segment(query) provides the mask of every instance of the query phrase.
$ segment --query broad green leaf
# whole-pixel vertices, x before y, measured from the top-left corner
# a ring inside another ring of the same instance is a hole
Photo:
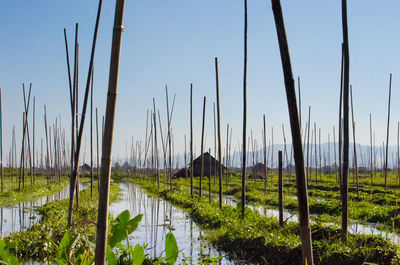
[[[134,218],[130,220],[129,221],[127,225],[127,234],[129,235],[134,232],[137,228],[141,220],[142,220],[143,214],[140,214],[138,215]]]
[[[174,265],[177,259],[179,251],[178,248],[175,236],[171,233],[168,233],[166,237],[165,245],[166,259],[168,264],[173,265]]]
[[[111,245],[107,245],[106,253],[106,257],[107,263],[109,265],[117,265],[117,259],[110,246]]]
[[[70,230],[67,230],[64,234],[63,238],[62,239],[59,244],[58,249],[58,257],[59,259],[63,258],[63,254],[65,254],[65,258],[66,256],[67,251],[69,244],[70,246]]]
[[[145,258],[144,250],[143,249],[140,245],[141,244],[137,244],[134,249],[132,255],[132,260],[134,265],[141,265],[143,262]]]
[[[9,257],[7,252],[4,247],[5,244],[4,243],[2,239],[0,242],[0,260],[8,263]]]
[[[10,263],[8,264],[13,265],[20,265],[20,264],[15,256],[10,256]]]
[[[120,223],[124,224],[127,224],[130,219],[130,214],[129,210],[126,210],[122,212],[117,216],[116,220],[117,219]]]
[[[115,224],[112,226],[111,231],[112,235],[109,240],[109,244],[112,249],[117,243],[122,241],[123,240],[127,237],[127,232],[126,227],[128,223],[130,218],[130,214],[128,210],[125,210],[116,217]]]

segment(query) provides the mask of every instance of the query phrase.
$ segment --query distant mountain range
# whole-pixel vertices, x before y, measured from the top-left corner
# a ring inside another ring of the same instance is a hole
[[[321,151],[321,160],[322,166],[329,165],[334,166],[335,162],[338,163],[338,143],[330,142],[319,145],[310,144],[308,151],[309,162],[311,166],[315,166],[315,147],[317,150],[317,163],[320,164],[319,157]],[[366,145],[356,144],[357,161],[358,167],[369,167],[371,158],[371,147]],[[267,147],[268,167],[271,167],[273,161],[273,168],[277,167],[278,163],[278,152],[286,150],[283,144],[275,144],[272,146]],[[375,160],[377,168],[381,168],[383,164],[386,150],[383,146],[375,146],[372,151],[373,155],[373,160]],[[253,153],[250,147],[250,152],[247,152],[247,167],[259,162],[263,162],[263,149],[259,149]],[[388,168],[397,168],[397,146],[389,146],[388,151]],[[241,167],[241,153],[239,152],[232,153],[228,162],[228,167]],[[180,153],[173,157],[173,167],[183,167],[184,163],[184,154]],[[350,160],[351,166],[353,166],[354,148],[353,142],[349,144]],[[288,159],[294,166],[294,161],[290,159],[292,148],[292,144],[287,144],[286,149]],[[128,159],[119,159],[118,161],[113,159],[113,163],[117,162],[122,165]],[[305,162],[307,160],[307,146],[304,147]],[[286,158],[286,154],[284,151],[283,156],[285,165],[287,165]],[[225,156],[222,156],[223,163],[226,165]],[[163,166],[163,162],[160,158],[160,165]],[[195,153],[195,158],[201,154]],[[188,153],[187,160],[190,157]],[[336,154],[336,160],[335,159],[335,152]]]

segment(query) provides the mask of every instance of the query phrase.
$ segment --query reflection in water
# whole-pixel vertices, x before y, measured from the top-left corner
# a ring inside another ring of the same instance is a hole
[[[390,231],[391,229],[386,230],[379,229],[375,223],[369,223],[357,220],[350,220],[348,225],[348,229],[350,233],[355,234],[363,234],[380,235],[384,238],[389,239],[397,245],[400,241],[400,236],[396,233]],[[248,205],[246,206],[254,211],[260,212],[259,213],[264,216],[273,217],[279,218],[279,213],[278,209],[269,208],[268,206],[252,205]],[[298,215],[289,210],[284,209],[283,214],[283,219],[286,221],[298,222]],[[238,200],[233,196],[223,195],[223,201],[225,205],[236,206]],[[218,194],[214,193],[211,193],[212,197],[218,201]],[[326,223],[326,225],[332,225],[337,226],[337,224],[331,223]],[[198,188],[193,191],[198,193]],[[208,194],[208,191],[201,191],[207,194]],[[297,197],[289,196],[289,197],[297,199]]]
[[[176,238],[179,250],[182,252],[179,256],[178,262],[183,262],[183,254],[187,257],[193,257],[193,263],[197,263],[197,259],[204,254],[208,254],[212,257],[224,254],[218,251],[210,244],[201,238],[204,233],[196,226],[187,213],[161,198],[148,196],[144,190],[134,185],[125,183],[121,183],[122,193],[121,200],[115,202],[110,205],[110,213],[116,216],[124,210],[129,209],[132,218],[138,214],[144,215],[138,229],[129,237],[129,244],[141,244],[146,243],[146,253],[152,257],[165,256],[164,250],[165,240],[167,234],[171,231]],[[234,264],[224,257],[220,264]]]
[[[4,236],[11,233],[20,232],[24,231],[40,220],[41,215],[34,209],[41,206],[48,202],[56,200],[64,199],[69,198],[69,184],[59,192],[48,196],[43,197],[36,201],[28,201],[19,203],[16,205],[8,207],[2,207],[0,212],[1,216],[0,221],[0,236]],[[80,183],[80,190],[84,189],[88,187],[89,183]]]
[[[152,257],[165,256],[164,247],[166,236],[171,230],[175,236],[178,243],[178,247],[181,251],[178,261],[180,264],[183,260],[183,254],[187,257],[193,257],[193,263],[197,263],[197,259],[205,253],[211,256],[218,255],[222,255],[223,257],[219,264],[235,264],[225,257],[223,252],[220,252],[212,246],[206,241],[202,239],[203,232],[199,229],[190,217],[184,211],[168,202],[158,197],[151,197],[141,188],[131,184],[125,183],[118,184],[122,190],[121,199],[115,202],[110,205],[110,212],[114,217],[124,210],[129,209],[132,218],[138,214],[144,215],[138,229],[129,237],[129,244],[141,244],[146,243],[146,253]],[[49,201],[53,201],[59,199],[64,199],[69,197],[69,186],[58,193],[50,196],[44,197],[38,201],[21,203],[13,207],[4,207],[0,209],[0,234],[5,235],[14,232],[22,231],[28,228],[38,221],[40,217],[38,213],[34,211],[35,208],[44,204]],[[356,234],[366,234],[381,235],[386,238],[390,239],[397,244],[400,242],[399,235],[392,233],[379,230],[375,224],[367,223],[363,223],[359,221],[352,221],[349,225],[349,232]],[[258,212],[262,215],[267,216],[278,217],[278,210],[269,208],[266,206],[254,206],[250,205],[249,208]],[[226,205],[236,206],[236,199],[232,196],[223,196],[223,203]],[[297,215],[288,211],[284,211],[284,219],[290,221],[297,221]],[[86,183],[80,186],[81,191],[90,184]],[[211,193],[213,198],[217,199],[218,194]],[[40,264],[33,261],[24,264]],[[332,222],[325,225],[335,225]]]

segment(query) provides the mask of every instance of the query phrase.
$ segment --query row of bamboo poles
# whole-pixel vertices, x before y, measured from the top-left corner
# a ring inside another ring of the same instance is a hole
[[[317,152],[317,131],[319,136],[319,149],[321,149],[321,129],[317,130],[316,122],[312,128],[310,106],[304,135],[302,134],[300,84],[300,77],[298,81],[299,97],[297,98],[280,0],[271,0],[279,45],[289,113],[292,144],[290,155],[286,146],[286,138],[283,125],[282,130],[285,148],[278,152],[279,204],[282,212],[283,168],[283,160],[286,159],[286,165],[291,165],[294,158],[299,212],[300,233],[302,242],[303,264],[313,265],[313,259],[310,223],[307,193],[307,185],[311,179],[312,163],[314,163],[316,182],[318,169],[320,174],[322,170],[322,158],[321,151]],[[73,63],[71,68],[66,30],[64,30],[71,113],[71,131],[70,148],[68,152],[65,130],[61,130],[61,122],[56,122],[48,131],[47,118],[45,114],[46,146],[45,167],[54,171],[70,169],[70,196],[68,226],[73,225],[73,203],[76,195],[76,206],[79,207],[79,171],[80,157],[89,93],[91,100],[90,114],[91,177],[93,190],[93,95],[94,59],[102,2],[99,1],[82,107],[79,112],[78,62],[79,58],[78,25],[76,23]],[[105,253],[107,238],[109,192],[112,162],[111,158],[118,82],[119,65],[123,27],[123,17],[125,0],[116,0],[115,16],[112,42],[107,102],[102,137],[101,171],[97,166],[99,178],[98,184],[99,194],[99,203],[95,260],[97,264],[105,264]],[[170,97],[166,86],[166,103],[167,129],[163,131],[160,113],[153,98],[153,110],[148,112],[146,122],[146,137],[144,142],[132,140],[129,164],[133,164],[132,177],[151,176],[152,180],[160,185],[161,170],[165,187],[173,188],[174,140],[172,125],[175,95],[170,108]],[[342,0],[342,20],[343,30],[341,87],[340,92],[338,163],[336,161],[336,149],[334,143],[335,163],[338,167],[338,182],[341,188],[341,196],[343,204],[342,223],[342,240],[347,240],[349,163],[349,98],[351,93],[349,81],[349,49],[347,27],[347,1]],[[252,149],[252,163],[258,162],[257,153],[258,145],[252,134],[247,137],[247,15],[247,0],[244,0],[243,128],[242,142],[237,145],[240,156],[242,181],[242,219],[245,212],[245,196],[247,176],[246,169],[249,164],[248,150]],[[25,185],[24,170],[29,161],[31,179],[34,183],[35,158],[31,158],[28,119],[30,96],[30,89],[27,102],[24,93],[23,136],[20,164],[19,184]],[[221,116],[219,92],[218,59],[215,60],[216,101],[213,106],[214,114],[214,155],[221,163],[223,154],[221,138]],[[264,190],[267,191],[268,181],[268,168],[266,118],[264,114],[262,134],[262,149],[264,164]],[[189,165],[193,165],[194,157],[193,120],[193,86],[190,85],[190,124]],[[206,146],[204,136],[205,125],[206,97],[204,97],[200,154],[201,154],[201,170],[199,195],[201,196],[201,182],[204,175],[204,150]],[[231,150],[232,130],[228,123],[224,164],[233,167],[235,159],[230,157],[237,152]],[[387,185],[391,82],[390,76],[387,133],[384,168],[385,186]],[[353,158],[356,180],[358,185],[357,160],[354,114],[352,110],[352,119],[354,150]],[[219,205],[222,208],[223,163],[218,164]],[[376,152],[372,150],[372,124],[370,120],[371,130],[371,149],[369,161],[372,181],[372,169],[376,164]],[[274,169],[273,150],[273,129],[270,144],[270,165]],[[11,164],[16,165],[16,146],[12,146],[10,156]],[[193,167],[189,167],[190,191],[193,197]],[[99,149],[98,113],[96,108],[97,153]],[[331,163],[329,150],[327,157],[324,153],[325,167]],[[186,135],[185,137],[184,162],[187,166]],[[361,155],[362,164],[367,163],[367,158]],[[52,139],[50,131],[54,137],[53,148],[50,147]],[[280,213],[279,223],[283,226],[283,220]],[[34,138],[33,136],[33,156],[35,155]],[[397,154],[397,169],[400,160]],[[97,154],[97,165],[99,165],[99,154]],[[226,185],[230,179],[226,176]],[[209,185],[209,197],[212,189]],[[52,181],[49,173],[48,182]],[[335,144],[335,127],[333,133]],[[13,133],[13,144],[16,139]],[[211,186],[211,175],[208,183]],[[314,146],[314,162],[312,155]],[[0,146],[2,150],[2,136]]]

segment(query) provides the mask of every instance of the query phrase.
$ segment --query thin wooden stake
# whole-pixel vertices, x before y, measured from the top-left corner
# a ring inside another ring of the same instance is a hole
[[[205,119],[206,98],[204,95],[203,105],[203,109],[202,126],[201,145],[201,171],[199,183],[199,196],[201,199],[202,191],[202,179],[204,175],[204,137]]]
[[[385,168],[384,174],[385,176],[385,190],[387,187],[387,180],[388,162],[388,157],[389,139],[389,135],[390,117],[390,112],[391,94],[392,76],[392,74],[390,74],[389,89],[388,106],[388,110],[387,127],[387,131],[386,146],[385,165],[384,164]]]
[[[282,155],[282,151],[279,151],[278,154],[279,169],[278,173],[279,191],[278,201],[279,215],[279,225],[282,226],[283,226],[283,168]]]
[[[219,58],[215,57],[215,61],[216,81],[216,91],[217,111],[217,115],[218,135],[218,160],[219,166],[218,164],[219,184],[219,207],[222,208],[222,171],[221,152],[222,152],[221,147],[221,138],[220,119],[220,114],[219,95],[219,89],[218,70],[218,59]]]

